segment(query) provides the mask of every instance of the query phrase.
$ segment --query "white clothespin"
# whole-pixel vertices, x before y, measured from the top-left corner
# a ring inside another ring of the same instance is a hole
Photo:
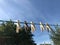
[[[19,33],[19,31],[21,28],[20,21],[18,20],[16,24],[16,33]]]
[[[48,32],[51,31],[51,28],[47,22],[46,24],[46,29]]]
[[[35,29],[36,29],[34,24],[35,23],[31,22],[31,29],[33,33]]]
[[[40,21],[40,28],[43,33],[44,30],[44,26]]]

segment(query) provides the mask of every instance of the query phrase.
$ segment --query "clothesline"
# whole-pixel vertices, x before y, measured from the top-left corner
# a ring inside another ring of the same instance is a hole
[[[51,26],[58,26],[56,25],[60,26],[59,24],[48,24]],[[0,22],[10,22],[8,21],[0,20]],[[38,23],[34,23],[34,25],[41,25]],[[16,21],[12,21],[14,23],[18,23]],[[22,24],[24,24],[24,22],[19,22]],[[32,24],[30,23],[26,22],[28,23],[26,24]],[[45,24],[43,23],[43,25],[47,25]]]
[[[28,23],[27,21],[21,22],[18,20],[17,19],[17,23],[16,21],[11,21],[14,23],[16,23],[16,29],[16,33],[19,33],[20,28],[21,30],[21,24],[20,26],[21,23],[24,24],[25,31],[26,30],[28,30],[28,24],[30,24],[31,30],[33,33],[36,29],[35,25],[40,25],[40,28],[42,32],[46,29],[48,32],[51,31],[51,27],[49,26],[60,26],[60,25],[56,24],[58,25],[52,24],[47,24],[49,23],[43,24],[42,22],[36,23],[32,22]],[[11,22],[9,21],[8,21],[0,20],[0,22]]]

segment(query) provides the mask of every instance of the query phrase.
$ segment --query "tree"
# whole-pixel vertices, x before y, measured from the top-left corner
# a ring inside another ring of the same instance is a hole
[[[8,45],[36,45],[34,42],[32,36],[34,35],[31,33],[31,29],[32,28],[28,27],[30,29],[26,30],[25,31],[24,26],[20,28],[22,29],[18,32],[20,33],[16,33],[16,26],[11,20],[9,21],[5,22],[7,23],[2,23],[0,26],[0,31],[1,35],[0,33],[0,38],[3,37],[4,37],[3,41],[4,39],[4,44],[3,45],[5,44]],[[0,41],[1,41],[1,40],[0,39]],[[3,44],[0,44],[1,45]]]
[[[52,40],[54,44],[55,45],[60,45],[60,27],[58,26],[56,26],[54,31],[53,28],[50,35],[50,37]]]
[[[7,21],[6,23],[3,22],[0,26],[0,39],[3,39],[1,40],[0,41],[3,43],[1,44],[0,42],[0,45],[8,45],[12,44],[13,45],[15,43],[14,38],[15,31],[16,27],[16,25],[10,20],[11,21]],[[3,41],[2,42],[2,40],[3,40]]]

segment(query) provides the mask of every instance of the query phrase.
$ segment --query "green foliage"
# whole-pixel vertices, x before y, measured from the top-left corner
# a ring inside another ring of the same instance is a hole
[[[54,45],[60,45],[60,27],[56,26],[55,29],[57,30],[54,30],[52,29],[50,37],[54,43]]]
[[[36,45],[33,40],[32,36],[33,36],[31,32],[31,29],[30,26],[28,30],[26,30],[24,29],[24,25],[22,28],[19,33],[16,33],[15,29],[16,31],[16,26],[11,20],[5,23],[2,23],[0,26],[0,38],[1,39],[0,41],[1,42],[3,40],[3,42],[4,43],[0,44],[1,45]]]

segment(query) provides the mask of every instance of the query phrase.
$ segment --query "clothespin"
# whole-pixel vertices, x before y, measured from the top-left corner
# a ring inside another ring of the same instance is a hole
[[[35,23],[31,22],[31,29],[33,33],[35,29],[36,29],[34,24]]]
[[[24,21],[24,25],[25,31],[28,30],[28,25],[27,21]]]
[[[49,24],[47,22],[46,25],[46,29],[48,32],[51,31],[51,28]]]
[[[42,22],[40,22],[40,28],[43,33],[44,30],[44,24],[43,26]]]
[[[19,19],[16,24],[16,33],[19,33],[19,30],[21,30],[21,27]]]

